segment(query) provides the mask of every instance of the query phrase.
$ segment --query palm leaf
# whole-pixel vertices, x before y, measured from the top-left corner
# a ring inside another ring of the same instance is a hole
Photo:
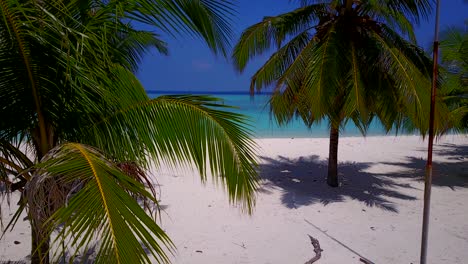
[[[367,105],[367,97],[365,89],[365,85],[362,79],[360,65],[359,57],[360,55],[357,50],[354,43],[350,43],[350,48],[349,52],[350,57],[350,61],[349,65],[351,66],[347,78],[347,89],[349,93],[346,97],[345,101],[344,110],[345,116],[353,116],[353,114],[357,112],[357,116],[359,116],[359,119],[365,120],[369,120],[369,111]]]
[[[341,109],[338,105],[334,105],[337,98],[343,96],[342,79],[336,76],[345,76],[344,71],[347,66],[343,63],[339,63],[347,61],[344,54],[340,53],[342,40],[340,34],[333,24],[328,30],[321,42],[314,47],[313,54],[307,66],[304,84],[306,92],[306,101],[309,106],[311,114],[315,120],[320,120],[327,114],[335,121],[339,120],[341,114],[339,110]],[[341,99],[336,103],[341,104]]]
[[[286,44],[273,54],[268,60],[252,77],[251,82],[250,91],[252,94],[255,90],[259,91],[264,87],[271,85],[274,81],[276,84],[276,90],[283,86],[288,78],[292,78],[293,75],[299,71],[304,70],[307,63],[307,59],[306,55],[309,50],[306,46],[311,45],[310,34],[306,32],[304,32],[293,39]]]
[[[255,200],[254,194],[257,184],[256,171],[256,162],[253,154],[254,144],[249,138],[250,134],[245,132],[247,120],[244,116],[230,112],[219,110],[223,107],[216,98],[202,96],[164,96],[152,100],[142,101],[129,106],[109,116],[92,126],[84,128],[87,132],[84,142],[98,147],[119,160],[146,160],[146,156],[150,155],[155,163],[162,162],[170,164],[181,164],[191,165],[193,161],[203,179],[208,172],[212,173],[216,181],[220,175],[221,182],[226,184],[231,202],[240,202],[250,213]],[[208,169],[205,164],[210,164]]]
[[[164,250],[173,250],[173,245],[165,233],[143,209],[131,195],[136,193],[156,203],[155,198],[147,191],[143,185],[125,174],[103,154],[91,147],[76,143],[68,143],[57,147],[50,151],[43,162],[36,166],[39,170],[35,179],[28,187],[28,199],[35,199],[39,197],[33,195],[51,180],[62,186],[70,186],[64,206],[56,211],[45,224],[50,232],[63,223],[65,228],[59,231],[54,243],[65,243],[67,249],[73,249],[77,252],[90,246],[94,239],[98,239],[97,249],[98,253],[94,263],[129,263],[133,262],[144,263],[151,263],[146,250],[160,263],[165,263],[169,262]],[[67,253],[58,251],[54,256],[59,256]]]
[[[273,17],[266,17],[260,22],[251,26],[244,31],[235,47],[232,55],[236,69],[242,72],[249,60],[269,50],[273,45],[280,47],[283,41],[289,36],[295,36],[308,33],[306,32],[311,29],[310,23],[317,20],[319,17],[324,15],[327,7],[325,4],[317,4],[315,5],[305,6],[288,13]]]
[[[183,32],[196,35],[202,37],[210,48],[215,52],[220,52],[223,56],[227,52],[232,34],[230,27],[231,19],[234,13],[233,8],[233,4],[229,1],[201,0],[194,1],[184,0],[144,0],[122,2],[114,1],[119,5],[124,5],[127,7],[121,7],[125,12],[127,17],[132,20],[138,22],[153,26],[173,36]]]

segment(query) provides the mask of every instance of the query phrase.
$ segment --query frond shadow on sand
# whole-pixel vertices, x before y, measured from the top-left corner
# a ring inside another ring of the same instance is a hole
[[[394,200],[416,200],[417,198],[404,189],[415,189],[412,181],[423,181],[425,169],[426,160],[407,156],[404,162],[381,162],[380,164],[399,168],[389,173],[371,173],[366,170],[378,163],[349,162],[339,163],[338,168],[341,186],[337,188],[330,187],[326,184],[327,166],[327,160],[320,160],[318,156],[313,155],[296,159],[279,156],[275,158],[267,157],[261,157],[259,170],[260,176],[264,181],[260,189],[261,192],[271,192],[271,188],[280,188],[282,192],[281,202],[290,209],[317,203],[325,205],[336,202],[344,202],[347,198],[359,201],[370,207],[376,207],[387,211],[399,212]],[[443,158],[448,162],[434,162],[433,186],[456,188],[468,188],[468,145],[464,146],[446,144],[439,146],[433,154]]]
[[[337,188],[330,187],[326,184],[327,166],[327,161],[319,160],[318,156],[313,155],[308,157],[301,157],[295,160],[280,156],[275,159],[266,157],[262,157],[262,162],[260,166],[260,175],[264,182],[260,191],[267,191],[272,188],[278,187],[282,189],[282,195],[281,200],[284,205],[289,208],[295,208],[321,202],[324,206],[336,202],[342,202],[348,197],[362,202],[369,207],[376,207],[393,212],[397,212],[397,208],[387,197],[396,198],[406,200],[414,200],[417,198],[402,193],[395,190],[395,187],[413,188],[408,184],[401,184],[384,177],[364,171],[372,165],[371,163],[340,163],[338,169],[341,186]]]
[[[452,188],[450,189],[455,190],[458,188],[468,188],[468,145],[441,144],[437,146],[433,153],[434,157],[439,157],[445,159],[445,162],[435,161],[433,163],[433,177],[432,184],[435,186]],[[407,178],[421,182],[424,180],[426,161],[427,160],[413,157],[406,157],[405,162],[384,162],[383,164],[402,167],[406,169],[395,173],[390,176],[396,177]]]

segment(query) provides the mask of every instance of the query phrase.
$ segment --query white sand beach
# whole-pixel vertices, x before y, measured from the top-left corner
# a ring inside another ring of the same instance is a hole
[[[339,145],[339,172],[342,185],[338,188],[329,188],[325,182],[327,168],[328,138],[304,138],[258,139],[261,184],[254,213],[250,216],[229,205],[227,196],[220,187],[215,186],[209,182],[203,187],[197,174],[183,170],[173,171],[163,168],[152,172],[160,185],[162,205],[164,209],[161,223],[178,248],[177,254],[172,257],[173,263],[282,264],[304,263],[315,255],[308,235],[317,239],[323,251],[321,257],[316,263],[340,264],[345,263],[360,263],[360,255],[375,263],[418,263],[421,237],[423,181],[427,142],[416,136],[357,137],[341,138]],[[434,154],[434,167],[428,263],[468,263],[468,137],[449,135],[436,142]],[[0,260],[25,261],[30,249],[29,230],[26,222],[22,222],[0,242]],[[4,216],[9,216],[4,207]]]

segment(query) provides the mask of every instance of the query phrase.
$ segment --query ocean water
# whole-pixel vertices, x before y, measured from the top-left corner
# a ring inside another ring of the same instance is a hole
[[[222,99],[224,104],[236,107],[233,111],[249,116],[252,125],[252,129],[255,137],[262,138],[274,138],[287,137],[291,138],[300,137],[329,137],[329,123],[324,121],[309,128],[299,119],[292,120],[288,125],[280,127],[270,115],[268,102],[270,94],[256,94],[253,97],[246,93],[192,93],[190,94],[207,94]],[[350,121],[341,130],[340,136],[362,136],[357,127]],[[387,135],[383,127],[378,121],[374,121],[370,126],[367,132],[367,136],[383,135]],[[173,92],[164,92],[160,93],[148,92],[148,95],[152,98],[166,94],[180,94]]]

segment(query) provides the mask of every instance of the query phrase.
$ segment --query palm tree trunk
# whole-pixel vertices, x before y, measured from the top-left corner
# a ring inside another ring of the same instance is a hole
[[[336,126],[332,124],[331,126],[330,133],[329,154],[328,174],[327,179],[327,184],[332,187],[338,187],[338,174],[337,164],[338,160],[337,158],[338,152],[339,130],[339,126]]]
[[[31,227],[32,242],[31,255],[31,264],[49,264],[50,262],[49,257],[50,239],[49,237],[45,237],[39,228],[34,224],[32,224]]]
[[[29,220],[31,227],[31,264],[49,264],[50,262],[49,256],[50,246],[50,240],[49,233],[44,228],[44,223],[48,218],[51,215],[49,210],[45,210],[46,207],[50,209],[50,205],[46,199],[42,198],[47,196],[48,189],[42,188],[38,191],[43,192],[38,196],[34,195],[34,198],[28,197],[29,216]],[[41,144],[41,130],[37,128],[32,132],[33,142],[35,146],[37,159],[40,162],[44,156],[54,145],[53,135],[51,127],[49,124],[47,131],[46,144]],[[37,177],[34,172],[32,177]]]

